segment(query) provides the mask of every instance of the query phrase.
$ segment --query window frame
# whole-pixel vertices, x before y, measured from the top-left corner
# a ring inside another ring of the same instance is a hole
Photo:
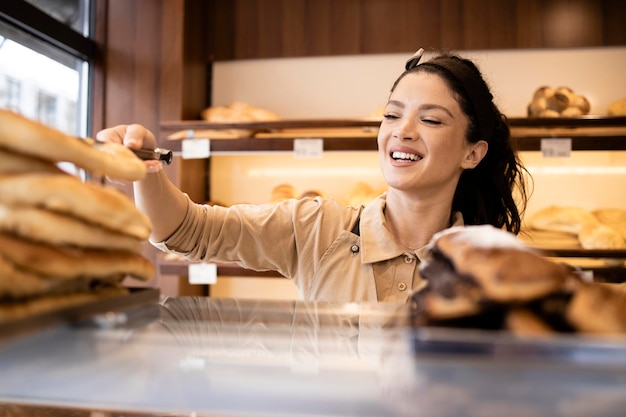
[[[13,0],[9,1],[0,2],[0,19],[13,26],[82,60],[93,62],[96,54],[96,42],[92,39],[93,27],[93,22],[90,22],[90,33],[88,37],[84,36],[77,32],[67,25],[57,20],[36,7],[23,0]],[[89,15],[91,20],[93,20],[93,14],[90,10]]]
[[[95,25],[95,12],[97,0],[92,0],[88,10],[89,32],[86,36],[78,32],[65,23],[61,22],[33,5],[23,0],[12,0],[8,1],[0,1],[0,21],[16,30],[34,38],[48,45],[53,49],[72,56],[86,63],[89,67],[86,77],[86,119],[81,122],[86,132],[91,132],[94,123],[93,116],[94,101],[93,97],[96,77],[96,62],[98,61],[97,44],[94,39]]]

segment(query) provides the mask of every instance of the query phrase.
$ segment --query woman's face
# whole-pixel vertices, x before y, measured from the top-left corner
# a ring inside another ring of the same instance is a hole
[[[437,195],[444,189],[453,194],[462,170],[476,165],[466,161],[475,144],[470,144],[466,139],[469,120],[454,97],[452,92],[440,76],[423,72],[407,74],[398,84],[391,94],[385,110],[385,115],[380,127],[378,137],[379,154],[383,175],[390,188],[405,191],[419,193],[424,196]]]

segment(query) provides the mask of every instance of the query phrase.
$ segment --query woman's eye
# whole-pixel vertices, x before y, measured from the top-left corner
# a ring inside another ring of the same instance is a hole
[[[392,120],[400,118],[398,116],[388,113],[387,113],[383,115],[384,119]]]
[[[438,125],[442,123],[439,120],[435,119],[433,119],[425,118],[421,120],[424,122],[424,123]]]

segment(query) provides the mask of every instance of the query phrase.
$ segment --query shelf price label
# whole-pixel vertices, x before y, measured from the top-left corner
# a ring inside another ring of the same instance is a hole
[[[296,138],[293,143],[294,155],[295,158],[321,158],[323,154],[323,139],[319,138]]]
[[[192,263],[188,265],[188,280],[190,284],[204,284],[211,285],[217,283],[217,265],[210,263]]]
[[[562,158],[571,156],[572,146],[572,138],[541,138],[540,148],[543,158]]]
[[[210,155],[210,139],[194,138],[182,140],[181,149],[182,159],[207,159]]]

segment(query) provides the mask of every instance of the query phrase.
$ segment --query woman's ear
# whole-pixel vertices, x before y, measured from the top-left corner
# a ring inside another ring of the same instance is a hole
[[[488,149],[488,143],[483,140],[478,141],[478,142],[470,144],[470,152],[466,156],[463,162],[463,169],[473,169],[479,164],[486,154]]]

